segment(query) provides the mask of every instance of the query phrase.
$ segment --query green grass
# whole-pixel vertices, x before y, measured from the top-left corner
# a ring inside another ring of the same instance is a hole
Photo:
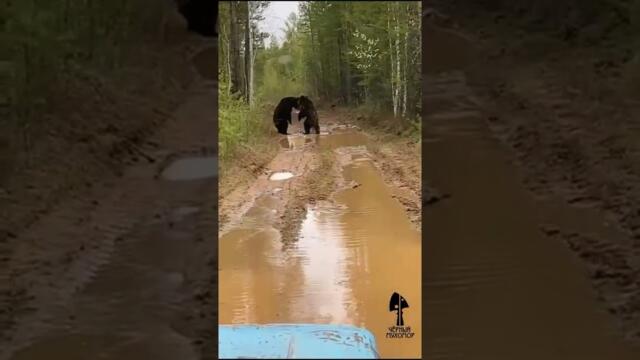
[[[270,110],[268,106],[262,105],[251,107],[242,100],[231,96],[226,90],[221,87],[219,94],[219,155],[222,161],[230,160],[236,155],[238,151],[244,148],[250,148],[258,143],[264,142],[270,134],[273,126],[270,116]]]

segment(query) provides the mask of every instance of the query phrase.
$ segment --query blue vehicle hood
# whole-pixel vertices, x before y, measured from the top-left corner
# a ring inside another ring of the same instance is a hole
[[[219,325],[219,358],[224,359],[253,358],[260,358],[283,359],[287,358],[360,359],[372,359],[379,358],[373,334],[368,330],[348,325],[283,324],[271,324],[267,325]]]

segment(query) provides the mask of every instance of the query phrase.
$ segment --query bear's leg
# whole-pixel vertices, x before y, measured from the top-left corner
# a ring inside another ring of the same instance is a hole
[[[310,133],[310,129],[311,127],[308,121],[305,120],[304,125],[304,130],[305,134],[309,134]]]
[[[275,125],[279,134],[281,134],[286,135],[287,133],[288,123],[287,125],[287,120],[283,119],[278,119]]]
[[[319,135],[320,133],[320,127],[318,123],[316,123],[315,128],[316,133]]]

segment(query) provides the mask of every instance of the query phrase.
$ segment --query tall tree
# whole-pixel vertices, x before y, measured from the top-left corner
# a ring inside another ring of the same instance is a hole
[[[245,34],[244,39],[244,53],[245,85],[245,99],[248,104],[251,104],[252,100],[253,81],[252,72],[253,65],[252,50],[253,41],[251,31],[252,33],[251,20],[251,7],[249,2],[244,2],[243,9],[245,13],[244,15],[245,23],[244,29]]]
[[[237,1],[232,1],[229,3],[230,9],[230,14],[229,18],[230,24],[229,49],[230,63],[230,92],[233,94],[241,92],[241,86],[240,73],[241,69],[240,62],[240,33],[238,23],[239,12],[238,9],[239,6]]]
[[[378,111],[388,111],[399,118],[414,118],[421,108],[421,66],[420,2],[414,1],[398,2],[370,2],[306,1],[300,3],[298,15],[292,14],[287,18],[284,29],[285,35],[282,41],[271,40],[268,46],[265,42],[269,35],[259,32],[258,22],[262,20],[262,11],[268,4],[264,1],[241,3],[237,2],[223,2],[225,10],[221,10],[221,16],[226,16],[220,36],[223,49],[220,56],[224,63],[224,77],[229,80],[221,88],[234,88],[249,105],[268,99],[300,91],[328,101],[339,101],[345,105],[366,105]],[[239,19],[239,23],[234,24],[230,18]]]

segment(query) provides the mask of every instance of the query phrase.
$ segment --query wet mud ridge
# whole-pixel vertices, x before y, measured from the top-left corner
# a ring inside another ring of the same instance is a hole
[[[640,341],[640,183],[640,136],[637,123],[638,106],[622,86],[615,88],[603,78],[594,78],[589,69],[579,68],[580,62],[568,57],[571,53],[569,48],[567,54],[557,55],[554,61],[529,62],[506,57],[493,60],[493,64],[479,64],[470,73],[474,90],[482,95],[488,126],[495,135],[514,155],[514,159],[522,173],[523,183],[534,196],[542,201],[557,200],[577,209],[587,209],[600,215],[595,221],[607,228],[615,228],[618,235],[610,236],[585,232],[562,231],[554,237],[565,244],[581,263],[600,299],[602,308],[611,314],[625,338]],[[558,220],[551,219],[550,223],[558,227]],[[591,86],[583,86],[591,80]]]
[[[379,353],[384,357],[420,357],[420,336],[404,339],[402,346],[384,336],[395,320],[393,313],[387,311],[390,296],[396,291],[409,301],[411,308],[404,313],[405,321],[417,335],[421,333],[420,280],[420,234],[410,221],[408,209],[394,197],[395,186],[385,181],[379,166],[380,161],[371,150],[371,141],[365,133],[352,126],[341,123],[330,113],[321,114],[324,133],[320,135],[299,135],[294,127],[292,134],[281,140],[282,149],[266,168],[265,173],[246,189],[241,189],[227,197],[227,203],[237,195],[238,206],[225,205],[229,221],[220,232],[219,249],[219,303],[221,324],[257,324],[278,323],[349,324],[366,328],[375,334]]]
[[[213,281],[215,274],[216,185],[217,180],[216,163],[206,156],[213,156],[210,136],[216,109],[211,107],[215,86],[202,84],[195,88],[191,97],[176,112],[166,126],[150,138],[142,149],[147,157],[128,166],[119,178],[95,186],[86,197],[71,199],[63,203],[24,232],[16,235],[18,245],[4,262],[0,278],[0,359],[189,359],[212,358],[218,346],[211,335],[214,328]],[[204,158],[189,159],[195,154],[204,154]],[[175,160],[188,158],[175,164]]]
[[[525,177],[508,149],[491,132],[484,102],[471,88],[464,69],[445,69],[427,76],[428,89],[424,96],[426,138],[424,148],[426,180],[443,194],[453,194],[445,201],[438,201],[425,208],[424,228],[427,233],[424,288],[428,296],[425,300],[425,334],[427,341],[425,358],[450,359],[634,359],[640,356],[640,350],[621,336],[612,317],[606,313],[587,274],[584,258],[593,264],[604,286],[630,289],[634,286],[632,277],[625,275],[624,252],[612,247],[601,254],[578,249],[579,259],[572,250],[578,242],[602,249],[596,238],[624,239],[624,233],[606,225],[602,214],[592,209],[575,209],[559,198],[537,199],[524,184]],[[617,263],[615,272],[611,273],[596,268],[603,260]],[[580,234],[587,234],[595,239],[585,240]],[[567,242],[558,240],[566,235]]]

